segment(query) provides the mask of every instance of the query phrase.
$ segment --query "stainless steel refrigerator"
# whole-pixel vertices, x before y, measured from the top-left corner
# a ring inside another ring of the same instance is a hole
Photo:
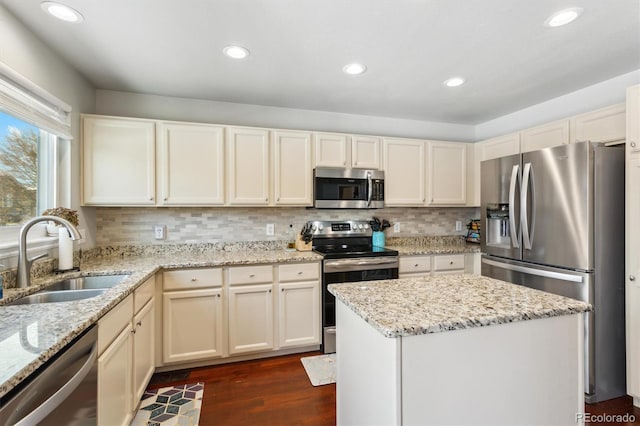
[[[626,395],[625,374],[624,258],[624,145],[608,147],[600,143],[581,142],[481,162],[481,222],[482,275],[585,301],[595,308],[585,319],[585,399],[588,404]]]

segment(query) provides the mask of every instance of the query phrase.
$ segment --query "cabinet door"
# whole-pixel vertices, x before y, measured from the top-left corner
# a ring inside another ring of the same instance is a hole
[[[640,84],[627,89],[626,118],[626,141],[627,158],[640,152]]]
[[[291,205],[308,206],[312,205],[312,165],[311,134],[303,132],[272,131],[274,161],[273,174],[275,205]]]
[[[279,283],[279,348],[319,344],[320,342],[320,286],[319,281],[310,281],[308,282],[301,282]]]
[[[223,356],[223,334],[224,328],[222,312],[222,289],[206,289],[204,290],[194,290],[170,292],[163,293],[163,362],[167,363],[212,358]]]
[[[403,278],[415,276],[431,276],[431,255],[417,255],[415,256],[400,256],[399,261],[399,277]]]
[[[617,140],[625,140],[626,107],[624,103],[611,106],[576,116],[571,119],[571,142],[588,141],[601,142]]]
[[[466,204],[467,190],[466,184],[467,182],[467,145],[462,143],[436,142],[430,141],[428,145],[428,205],[447,205]]]
[[[478,143],[480,152],[480,161],[503,157],[520,153],[520,133],[514,133],[484,141]]]
[[[425,142],[420,140],[413,140],[385,138],[383,142],[383,163],[385,174],[385,206],[422,206],[425,202]]]
[[[92,116],[83,116],[82,151],[82,205],[155,205],[155,122],[148,120],[141,120]]]
[[[434,256],[433,261],[433,267],[434,275],[450,274],[465,273],[465,254],[456,254],[454,255],[438,255]]]
[[[240,128],[227,128],[227,165],[228,205],[269,205],[269,131],[260,129]]]
[[[379,137],[355,135],[351,137],[352,144],[352,148],[351,152],[352,156],[351,166],[355,168],[376,169],[381,169],[381,140]]]
[[[136,407],[142,396],[155,370],[154,312],[154,299],[151,299],[135,316],[133,322],[133,392],[132,407]]]
[[[132,397],[133,393],[132,379],[133,375],[132,368],[133,357],[132,353],[133,345],[132,330],[130,326],[125,328],[98,359],[98,383],[97,422],[99,426],[128,425],[133,415]]]
[[[640,238],[640,193],[638,189],[640,185],[640,158],[636,157],[627,161],[626,182],[626,266],[625,282],[626,287],[627,367],[627,392],[636,398],[640,398],[640,365],[637,361],[640,356]]]
[[[160,141],[158,171],[160,186],[160,197],[159,204],[166,205],[220,205],[224,203],[224,158],[223,154],[224,128],[216,126],[195,124],[163,123],[160,127]]]
[[[273,349],[274,321],[272,284],[264,284],[260,285],[242,285],[229,287],[229,304],[228,308],[229,318],[229,353],[233,354],[269,350]]]
[[[545,148],[557,146],[569,143],[569,119],[565,120],[561,120],[533,128],[525,130],[521,132],[521,152],[527,152]]]
[[[348,135],[334,134],[317,133],[314,135],[315,143],[315,167],[347,167],[347,155]]]

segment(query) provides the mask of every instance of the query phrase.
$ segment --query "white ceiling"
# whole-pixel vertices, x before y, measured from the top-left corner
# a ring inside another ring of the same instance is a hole
[[[43,12],[39,0],[0,0],[16,17],[80,71],[98,89],[273,106],[465,124],[477,124],[640,68],[640,0],[201,0],[61,0],[81,12],[85,20],[80,24],[61,23]],[[565,27],[544,28],[543,21],[556,10],[573,6],[584,7],[581,18]],[[221,55],[223,46],[237,43],[251,50],[250,58],[238,62]],[[361,76],[346,76],[341,67],[353,61],[365,63],[369,70]],[[446,88],[441,82],[452,76],[463,76],[468,82],[459,88]]]

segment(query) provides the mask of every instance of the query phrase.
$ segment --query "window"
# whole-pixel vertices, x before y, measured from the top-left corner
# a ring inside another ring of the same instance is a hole
[[[0,62],[0,259],[10,253],[2,250],[17,246],[19,229],[22,223],[48,208],[66,204],[60,200],[58,182],[61,181],[68,185],[69,163],[62,158],[68,156],[69,143],[72,138],[70,128],[70,115],[71,107],[53,96]]]
[[[47,189],[49,179],[43,178],[49,175],[48,170],[50,166],[47,160],[51,135],[34,126],[0,111],[0,198],[2,202],[0,206],[0,226],[17,225],[38,214],[45,209],[50,207]],[[55,136],[53,136],[53,147],[55,150]],[[44,184],[41,189],[40,182]]]

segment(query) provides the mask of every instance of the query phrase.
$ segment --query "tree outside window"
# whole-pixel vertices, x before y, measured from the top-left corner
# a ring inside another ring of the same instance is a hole
[[[36,215],[37,203],[38,171],[38,150],[40,129],[4,113],[0,112],[0,226],[16,225]]]

